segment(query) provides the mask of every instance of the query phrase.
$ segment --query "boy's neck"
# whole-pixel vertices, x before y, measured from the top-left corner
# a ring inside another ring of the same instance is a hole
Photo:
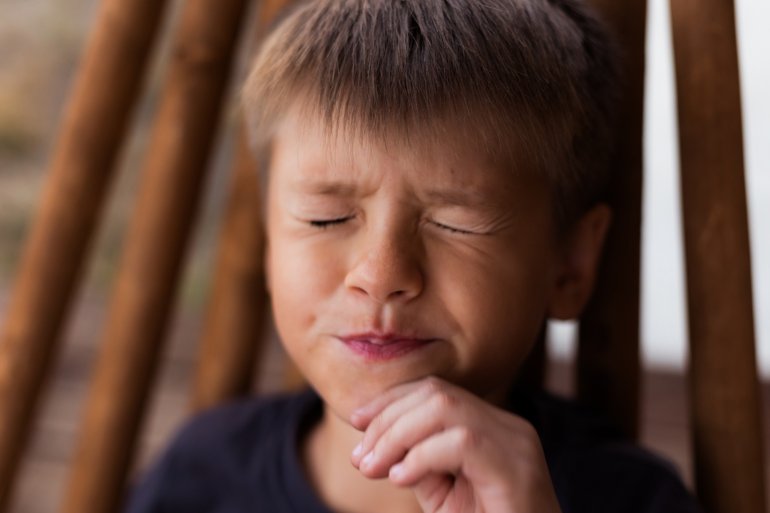
[[[320,422],[311,429],[302,441],[301,452],[305,469],[310,480],[319,497],[330,510],[336,513],[421,513],[422,511],[413,493],[408,489],[398,488],[386,479],[374,480],[365,477],[352,465],[350,458],[353,448],[363,439],[363,434],[339,418],[326,405]]]

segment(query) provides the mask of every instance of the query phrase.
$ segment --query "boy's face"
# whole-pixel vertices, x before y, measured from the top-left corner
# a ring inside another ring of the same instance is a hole
[[[455,145],[419,151],[405,146],[382,145],[343,135],[327,141],[317,123],[300,125],[295,115],[288,115],[273,141],[267,201],[267,275],[277,329],[287,350],[307,379],[342,419],[390,387],[434,374],[491,400],[501,399],[537,336],[558,284],[561,262],[551,216],[552,206],[545,181],[514,170],[497,168]]]

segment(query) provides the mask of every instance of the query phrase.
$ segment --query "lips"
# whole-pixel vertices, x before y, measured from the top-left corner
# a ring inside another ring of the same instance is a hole
[[[398,358],[414,351],[426,347],[438,339],[416,337],[394,334],[362,333],[338,337],[351,351],[367,360],[374,361],[383,361]]]

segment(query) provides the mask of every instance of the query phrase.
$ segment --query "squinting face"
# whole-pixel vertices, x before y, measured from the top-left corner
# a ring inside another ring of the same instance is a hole
[[[556,278],[557,256],[547,184],[525,173],[488,166],[469,151],[415,150],[405,146],[367,144],[359,138],[325,139],[318,124],[299,124],[296,117],[288,116],[273,140],[267,201],[267,274],[277,330],[290,356],[325,401],[342,418],[392,386],[431,375],[438,376],[488,398],[499,398],[509,386],[520,364],[530,350],[543,321]]]

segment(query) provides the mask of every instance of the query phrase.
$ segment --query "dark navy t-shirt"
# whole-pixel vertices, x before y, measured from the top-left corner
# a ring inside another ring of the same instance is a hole
[[[132,491],[125,513],[331,513],[317,496],[303,471],[299,451],[300,439],[321,417],[323,404],[315,392],[309,390],[301,393],[236,401],[202,413],[186,424],[158,460]],[[508,409],[531,422],[539,434],[554,485],[563,513],[699,513],[700,509],[669,463],[625,440],[607,424],[568,401],[543,393],[515,391],[509,399]]]

